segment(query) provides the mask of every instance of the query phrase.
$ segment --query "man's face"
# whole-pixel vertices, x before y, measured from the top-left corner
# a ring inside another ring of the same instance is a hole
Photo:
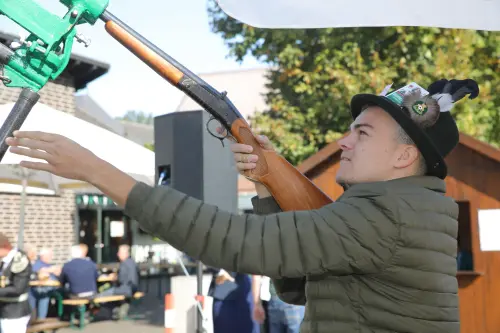
[[[336,176],[336,181],[341,185],[350,185],[358,183],[381,181],[392,179],[397,161],[401,154],[401,149],[400,144],[396,141],[399,127],[395,120],[386,112],[379,107],[371,106],[366,109],[359,115],[351,126],[351,131],[349,135],[339,140],[339,144],[342,150],[340,166]]]
[[[127,259],[129,255],[128,256],[128,251],[122,248],[119,248],[117,255],[120,261],[123,261]]]

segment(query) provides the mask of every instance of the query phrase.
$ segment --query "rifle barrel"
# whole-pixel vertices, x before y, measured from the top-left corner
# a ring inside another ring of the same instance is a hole
[[[111,13],[106,10],[101,14],[100,19],[104,22],[112,21],[150,49],[166,61],[175,67],[185,75],[195,82],[199,85],[202,86],[216,96],[221,94],[214,88],[196,75],[173,58],[136,31],[129,26]]]

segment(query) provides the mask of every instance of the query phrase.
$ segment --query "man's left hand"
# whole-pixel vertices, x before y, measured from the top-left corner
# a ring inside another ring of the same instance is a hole
[[[83,181],[89,181],[91,175],[98,171],[100,159],[92,152],[66,137],[56,134],[34,131],[14,131],[14,137],[6,138],[6,142],[10,147],[10,152],[21,155],[46,161],[48,163],[28,161],[22,161],[20,165],[30,169],[47,171],[51,173],[65,178]]]

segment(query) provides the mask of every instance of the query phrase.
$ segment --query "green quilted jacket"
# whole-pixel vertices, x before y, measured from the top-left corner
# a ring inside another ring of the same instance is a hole
[[[159,237],[190,256],[200,259],[207,265],[245,273],[265,275],[273,278],[278,294],[284,301],[297,304],[305,304],[306,310],[300,333],[363,332],[459,333],[459,324],[457,271],[456,258],[458,223],[458,205],[450,198],[445,196],[445,182],[435,177],[410,177],[390,181],[360,184],[351,187],[335,202],[313,211],[277,212],[278,208],[273,199],[254,200],[256,214],[240,215],[229,213],[168,187],[153,188],[138,182],[130,194],[125,209],[127,215],[138,221],[142,229]]]

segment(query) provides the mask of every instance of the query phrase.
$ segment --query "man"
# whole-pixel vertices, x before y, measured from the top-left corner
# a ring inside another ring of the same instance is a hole
[[[125,244],[121,244],[118,249],[117,256],[120,262],[118,273],[111,273],[110,276],[117,281],[117,285],[110,288],[100,293],[98,296],[123,295],[130,299],[138,289],[139,285],[139,270],[136,264],[130,255],[130,246]],[[117,317],[124,319],[128,314],[130,305],[129,302],[123,302],[117,309]]]
[[[232,272],[228,272],[223,269],[218,269],[210,267],[209,269],[212,273],[212,280],[209,287],[208,296],[212,297],[213,301],[212,311],[214,332],[221,333],[237,332],[246,333],[255,333],[259,331],[259,326],[253,312],[256,306],[255,299],[257,283],[252,277],[244,273]]]
[[[25,253],[13,247],[6,234],[0,233],[0,256],[1,260],[0,289],[0,331],[3,333],[17,333],[26,331],[31,315],[31,308],[28,301],[29,282],[32,269],[29,259]]]
[[[139,282],[139,272],[138,268],[136,264],[130,255],[130,246],[125,244],[119,246],[117,256],[120,262],[118,273],[118,275],[115,273],[111,273],[110,276],[117,280],[117,286],[108,289],[99,294],[103,296],[114,295],[123,295],[127,297],[131,297],[138,290]]]
[[[279,297],[289,303],[306,305],[304,320],[301,326],[301,333],[348,332],[459,332],[458,289],[456,277],[456,246],[458,205],[445,194],[446,165],[443,158],[458,144],[459,132],[449,111],[454,103],[469,93],[471,98],[478,96],[478,86],[473,80],[455,81],[440,80],[428,87],[430,94],[423,96],[409,87],[410,93],[399,91],[387,96],[364,94],[354,96],[351,103],[351,112],[354,120],[350,134],[341,140],[342,156],[336,179],[347,190],[337,201],[316,210],[272,213],[279,210],[275,201],[261,185],[258,189],[260,199],[254,200],[254,210],[258,215],[235,215],[199,201],[167,186],[154,188],[136,181],[74,142],[58,135],[36,132],[14,132],[15,137],[5,140],[13,153],[40,159],[48,162],[21,162],[22,167],[48,171],[63,177],[85,181],[94,185],[125,209],[126,214],[140,223],[142,229],[161,238],[181,251],[211,266],[244,273],[271,276]],[[240,170],[255,167],[256,155],[236,154],[235,159]]]
[[[72,255],[72,259],[63,265],[60,277],[61,285],[69,284],[69,297],[74,298],[90,298],[97,294],[97,279],[99,274],[98,272],[97,265],[92,261],[85,257],[85,246],[81,244],[77,245],[74,245],[71,250]]]
[[[32,266],[32,273],[36,274],[38,280],[58,280],[61,271],[60,267],[52,264],[53,253],[52,249],[43,247],[40,251],[39,257]],[[47,318],[48,310],[49,310],[50,298],[52,294],[58,288],[51,286],[41,286],[37,287],[31,288],[31,292],[34,298],[34,302],[30,305],[36,310],[37,318],[42,319]]]

